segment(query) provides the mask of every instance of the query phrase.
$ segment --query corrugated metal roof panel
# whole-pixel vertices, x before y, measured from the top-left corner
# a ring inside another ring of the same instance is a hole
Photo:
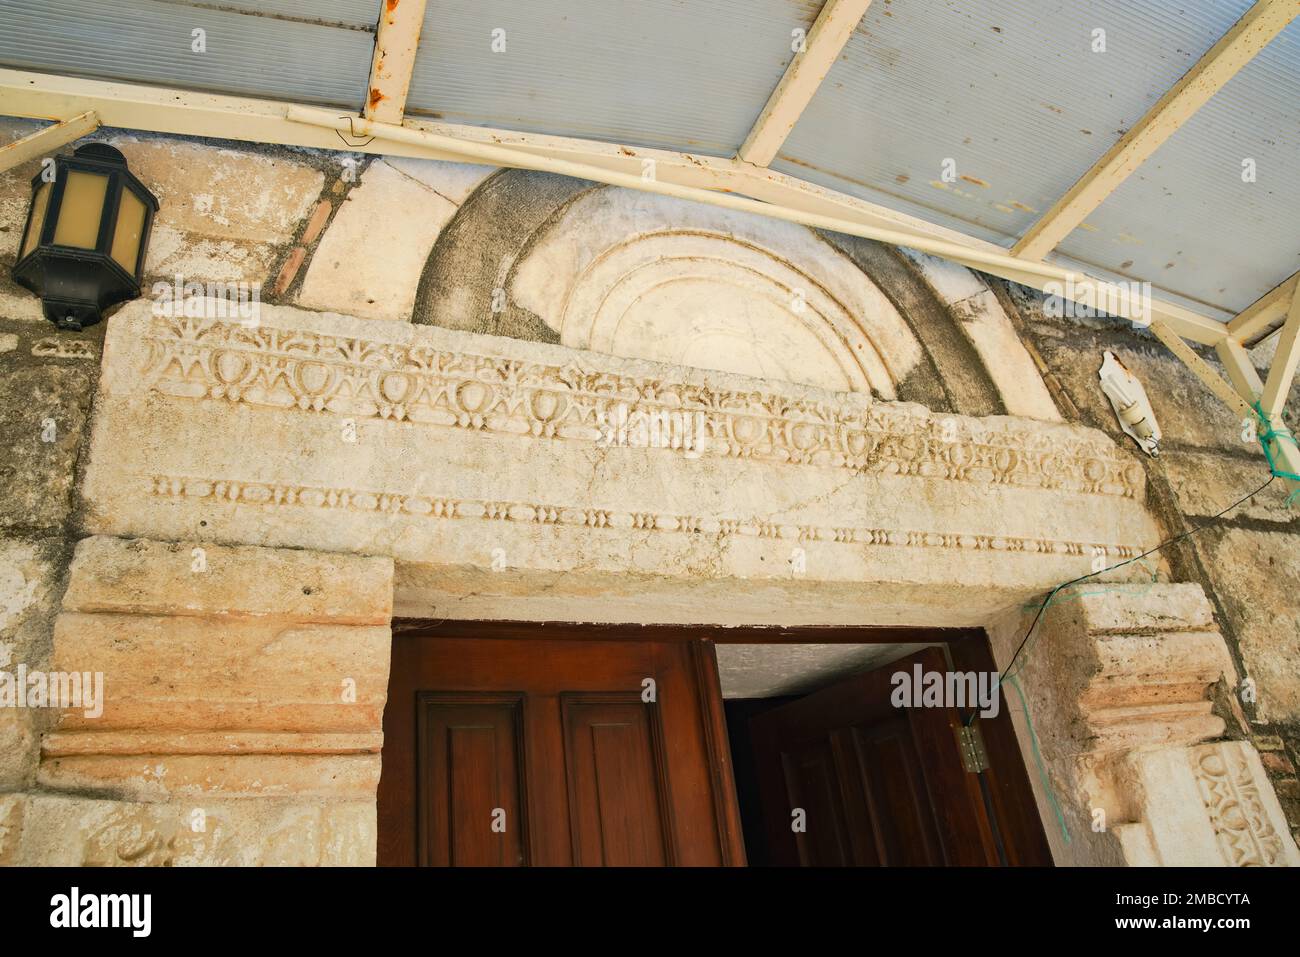
[[[775,168],[1010,245],[1045,211],[1249,8],[1249,0],[1094,0],[1087,4],[1057,0],[891,0],[879,0],[872,7],[783,148]],[[956,182],[942,181],[944,158],[955,160]],[[1106,52],[1092,52],[1094,29],[1105,30]]]
[[[267,16],[327,25],[338,25],[375,32],[384,0],[211,0],[206,6],[225,8]],[[201,6],[206,4],[201,0],[190,5]],[[178,3],[186,4],[186,0],[169,0]]]
[[[792,57],[792,29],[808,29],[820,8],[820,0],[712,0],[706,3],[663,0],[430,0],[408,102],[410,112],[432,113],[451,121],[728,156],[738,149]],[[505,52],[494,53],[491,46],[495,29],[505,30]]]
[[[1172,287],[1199,302],[1240,311],[1300,268],[1300,90],[1300,21],[1294,22],[1228,83],[1061,244],[1060,251],[1086,263]],[[1247,159],[1254,160],[1256,182],[1243,181],[1243,163]]]
[[[271,98],[346,106],[360,110],[365,95],[373,49],[373,34],[355,29],[292,21],[222,9],[151,0],[5,0],[0,10],[4,27],[0,32],[0,65],[17,68]],[[191,50],[193,29],[206,30],[206,53]]]

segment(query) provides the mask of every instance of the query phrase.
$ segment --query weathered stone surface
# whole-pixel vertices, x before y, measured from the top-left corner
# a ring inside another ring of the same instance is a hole
[[[42,327],[46,329],[51,328],[44,316],[41,300],[24,288],[19,286],[8,277],[8,270],[0,271],[0,318]]]
[[[75,755],[43,758],[37,773],[37,784],[51,790],[120,797],[157,803],[180,798],[199,800],[231,798],[325,798],[347,800],[373,800],[381,771],[379,754],[357,755],[240,754],[216,755],[166,754],[162,755]]]
[[[259,330],[168,320],[132,308],[113,320],[86,489],[89,531],[169,540],[200,532],[217,540],[389,555],[410,564],[556,574],[577,571],[572,587],[583,589],[602,574],[632,574],[676,582],[683,595],[712,581],[801,582],[807,608],[824,600],[813,583],[871,583],[913,590],[913,603],[928,586],[943,584],[971,621],[1090,567],[1094,546],[1118,557],[1135,554],[1158,533],[1142,505],[1145,478],[1133,459],[1097,432],[1009,418],[934,417],[918,407],[611,357],[541,344],[263,306]],[[618,412],[663,415],[701,433],[697,448],[615,434]],[[875,614],[895,620],[921,611],[877,604]],[[847,614],[858,615],[874,596],[861,591]],[[792,571],[796,548],[806,553],[806,574]],[[291,335],[295,352],[282,357],[275,343]]]
[[[60,671],[103,672],[107,695],[102,716],[86,718],[76,709],[65,714],[60,729],[238,730],[355,732],[379,729],[386,692],[389,631],[387,627],[288,623],[274,620],[240,620],[63,612],[56,623],[54,663]],[[355,690],[355,703],[345,695]]]
[[[1089,584],[1060,592],[1040,621],[1015,668],[1016,683],[1003,686],[1012,699],[1009,708],[1028,768],[1038,764],[1030,743],[1036,737],[1058,804],[1050,803],[1037,775],[1031,775],[1056,864],[1119,865],[1154,840],[1149,834],[1123,830],[1120,825],[1148,819],[1142,791],[1125,772],[1127,756],[1153,749],[1185,750],[1224,733],[1224,721],[1212,712],[1213,691],[1221,681],[1231,688],[1236,676],[1225,642],[1213,628],[1209,604],[1200,586],[1189,584]],[[996,660],[1005,672],[1027,631],[1035,610],[1026,609],[988,628]],[[1072,839],[1067,843],[1055,823],[1058,805]],[[1022,691],[1034,723],[1033,731],[1025,722],[1017,688]],[[1093,830],[1099,810],[1109,827],[1102,831]],[[1164,813],[1157,804],[1149,814]]]
[[[0,259],[10,264],[15,260],[20,247],[32,196],[31,180],[40,170],[40,160],[33,160],[0,173]],[[41,121],[29,120],[10,117],[0,117],[0,145],[5,145],[37,131],[48,124]],[[0,303],[0,315],[6,314]]]
[[[350,192],[320,242],[308,268],[297,302],[319,309],[342,310],[364,318],[410,321],[420,270],[444,224],[454,215],[457,205],[434,190],[383,161],[376,161],[364,172],[361,183]]]
[[[229,798],[320,798],[373,801],[378,776],[391,635],[392,560],[286,550],[89,538],[78,544],[66,599],[55,625],[53,670],[103,675],[103,695],[98,708],[66,707],[56,730],[44,736],[36,781],[45,788],[164,802],[180,796],[202,801]],[[332,840],[336,850],[360,832],[350,818]]]
[[[1257,444],[1252,446],[1242,443],[1241,450],[1255,453],[1247,456],[1185,450],[1171,450],[1161,456],[1171,485],[1185,514],[1198,517],[1212,517],[1263,484],[1269,477],[1268,465]],[[1269,487],[1229,514],[1231,518],[1245,517],[1263,521],[1288,523],[1300,518],[1300,510],[1288,507],[1285,502],[1289,493],[1282,480],[1276,480]]]
[[[178,275],[182,283],[199,282],[260,284],[266,280],[278,255],[277,246],[265,243],[248,243],[200,237],[161,223],[154,228],[146,261],[145,297],[154,295],[156,283],[174,286]]]
[[[94,387],[94,370],[83,365],[57,363],[19,364],[17,353],[0,358],[0,485],[6,492],[0,499],[0,528],[47,529],[59,527],[71,513],[74,475],[85,419],[89,411]]]
[[[1099,385],[1097,375],[1106,349],[1114,351],[1121,362],[1142,382],[1167,443],[1238,452],[1244,447],[1240,437],[1242,425],[1238,416],[1209,394],[1202,383],[1162,345],[1156,342],[1143,342],[1114,333],[1100,334],[1066,326],[1061,339],[1042,339],[1038,348],[1084,417],[1086,423],[1116,434],[1119,430],[1114,414]],[[1119,323],[1118,333],[1128,327],[1126,323]]]
[[[1113,588],[1106,586],[1086,585],[1060,593],[1072,615],[1076,613],[1086,629],[1094,634],[1137,632],[1156,630],[1169,633],[1184,631],[1202,631],[1214,628],[1212,608],[1202,588],[1195,583],[1173,583],[1153,586],[1136,586]]]
[[[110,612],[166,616],[272,617],[304,622],[387,625],[391,617],[392,560],[377,557],[249,547],[92,537],[79,542],[68,588],[62,607],[65,612]]]
[[[1300,866],[1300,855],[1255,749],[1247,742],[1229,741],[1191,747],[1136,752],[1128,758],[1121,773],[1128,783],[1130,795],[1141,804],[1141,820],[1117,827],[1130,865],[1147,866]]]
[[[390,156],[385,158],[385,162],[399,172],[416,180],[457,206],[463,203],[486,178],[496,171],[497,167],[411,158],[407,157]]]
[[[1233,528],[1222,528],[1204,531],[1194,539],[1215,584],[1215,590],[1239,644],[1248,677],[1254,681],[1257,691],[1256,713],[1261,720],[1294,721],[1300,718],[1300,606],[1295,597],[1300,594],[1300,535]]]
[[[801,226],[623,189],[602,188],[578,196],[543,227],[508,275],[499,276],[498,284],[515,301],[559,333],[561,344],[581,349],[812,385],[838,391],[873,392],[889,399],[921,359],[921,348],[889,300],[854,263]]]
[[[33,866],[362,866],[374,864],[375,828],[373,801],[244,800],[177,803],[139,803],[42,794],[0,795],[0,865]]]
[[[310,213],[325,183],[322,172],[283,151],[254,148],[214,147],[180,138],[118,133],[107,140],[124,153],[134,174],[147,184],[161,202],[156,224],[193,236],[244,243],[280,244],[291,240],[300,221]]]
[[[968,338],[996,385],[1009,413],[1052,421],[1061,421],[1061,417],[1034,363],[998,300],[979,276],[962,266],[905,248],[902,252],[914,263],[939,297],[953,310],[962,331]]]
[[[13,674],[21,663],[34,670],[44,666],[50,655],[52,626],[61,580],[63,545],[58,538],[33,541],[0,537],[0,670]],[[0,707],[0,791],[23,787],[34,774],[38,752],[37,746],[40,733],[54,716],[47,711],[22,707]]]

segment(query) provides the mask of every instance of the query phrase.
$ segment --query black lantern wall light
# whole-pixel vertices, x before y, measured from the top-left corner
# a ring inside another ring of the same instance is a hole
[[[15,280],[41,297],[46,318],[62,329],[79,330],[100,321],[104,308],[140,295],[148,238],[159,201],[129,170],[123,153],[106,144],[93,143],[77,148],[73,155],[54,157],[52,178],[47,167],[33,179],[33,194],[19,256],[12,272]]]

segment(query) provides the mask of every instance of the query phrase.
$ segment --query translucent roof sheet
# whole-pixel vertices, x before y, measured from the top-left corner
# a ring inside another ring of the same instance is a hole
[[[157,0],[0,0],[0,64],[9,67],[244,95],[361,108],[366,92],[378,7],[372,0],[270,0],[203,5]],[[194,51],[195,29],[203,29],[206,52]],[[370,28],[360,29],[369,10]],[[311,20],[284,18],[310,16]]]
[[[954,0],[940,4],[920,0],[874,3],[780,153],[780,169],[874,199],[890,195],[944,216],[954,227],[980,226],[1009,244],[1037,220],[1248,8],[1249,0],[1176,4],[1166,0],[1091,0]],[[1094,29],[1105,30],[1106,52],[1092,52]],[[944,182],[944,159],[952,159],[957,181]]]
[[[432,113],[451,121],[728,156],[738,149],[792,57],[792,29],[808,29],[821,6],[821,0],[709,0],[705,3],[668,0],[429,0],[407,111]],[[494,29],[503,31],[504,52],[493,52]]]
[[[1300,19],[1266,47],[1093,213],[1059,248],[1079,261],[1177,290],[1198,303],[1225,306],[1237,313],[1300,268],[1300,98]]]
[[[772,164],[776,170],[1009,247],[1059,199],[1252,5],[1245,0],[875,0]],[[461,123],[722,156],[735,154],[791,60],[793,32],[810,28],[824,0],[429,0],[406,109],[411,113]],[[1294,223],[1300,220],[1300,26],[1298,20],[1261,52],[1063,242],[1055,257],[1105,277],[1148,280],[1170,299],[1222,319],[1236,313],[1300,268]],[[0,0],[0,66],[361,109],[366,94],[380,0]],[[192,30],[206,30],[207,53],[192,51]],[[1254,182],[1242,181],[1243,160],[1253,160]]]

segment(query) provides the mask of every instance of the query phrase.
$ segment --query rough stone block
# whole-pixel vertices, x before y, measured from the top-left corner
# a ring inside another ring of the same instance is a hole
[[[195,236],[249,243],[281,244],[291,240],[301,220],[309,214],[324,185],[324,173],[280,150],[214,148],[204,143],[161,136],[118,134],[108,141],[124,153],[134,174],[159,198],[161,207],[155,223]]]
[[[488,570],[498,548],[514,572],[560,576],[561,589],[588,591],[606,575],[635,575],[695,591],[720,581],[784,582],[805,608],[828,612],[819,584],[872,583],[914,592],[938,585],[971,622],[1089,568],[1094,546],[1125,556],[1156,540],[1158,529],[1144,506],[1145,476],[1130,455],[1093,430],[1006,417],[935,416],[918,407],[723,373],[684,369],[532,342],[265,306],[255,333],[218,323],[199,328],[134,309],[112,326],[86,483],[87,531],[168,540],[203,535],[220,541],[386,555],[410,564]],[[621,414],[684,417],[701,436],[700,448],[616,434],[608,425]],[[873,606],[880,620],[909,614],[860,589],[844,618]],[[288,333],[296,346],[286,358],[271,344]],[[695,606],[710,621],[723,614],[711,602]],[[796,549],[806,553],[806,574],[792,570]],[[734,592],[717,588],[723,608],[734,608]]]
[[[1214,516],[1263,484],[1269,476],[1267,463],[1257,444],[1253,446],[1242,443],[1241,450],[1249,455],[1229,455],[1180,449],[1169,451],[1161,456],[1170,484],[1176,495],[1180,509],[1187,515],[1200,518]],[[1282,480],[1275,480],[1269,487],[1229,514],[1231,518],[1243,517],[1262,521],[1289,523],[1300,517],[1300,509],[1285,505],[1289,493]]]
[[[0,866],[373,866],[375,858],[375,815],[372,801],[315,800],[193,801],[174,803],[142,803],[34,793],[0,795]]]
[[[1171,866],[1300,866],[1300,855],[1255,749],[1248,742],[1229,741],[1191,747],[1136,752],[1128,758],[1126,772],[1141,802],[1141,822],[1147,837],[1132,863]]]
[[[270,617],[302,622],[387,625],[392,611],[392,559],[356,555],[191,542],[177,543],[95,536],[78,542],[63,611],[106,612],[170,616]]]
[[[1254,681],[1257,691],[1256,715],[1266,721],[1295,721],[1300,719],[1300,607],[1295,596],[1300,595],[1300,534],[1233,528],[1217,528],[1204,531],[1193,539],[1214,582],[1214,587],[1238,643],[1248,677]]]
[[[298,296],[299,303],[316,308],[342,310],[367,318],[409,321],[421,270],[443,225],[456,213],[457,205],[420,182],[382,161],[375,161],[363,174],[362,182],[350,192],[317,247]]]
[[[60,539],[29,540],[0,538],[0,670],[13,674],[20,663],[31,669],[42,667],[49,658],[54,614],[62,581],[63,543]],[[44,709],[0,708],[0,791],[21,787],[30,780],[35,771],[40,733],[55,716]]]
[[[18,364],[17,358],[0,358],[0,487],[6,491],[0,498],[0,528],[55,529],[64,524],[71,512],[74,475],[86,417],[90,408],[96,372],[86,364],[36,363]]]
[[[1070,328],[1070,335],[1058,340],[1044,339],[1037,344],[1050,370],[1058,377],[1088,424],[1115,434],[1120,431],[1111,406],[1101,390],[1097,376],[1106,349],[1114,351],[1120,360],[1143,384],[1167,444],[1241,451],[1241,421],[1162,345]],[[1120,323],[1117,332],[1127,328],[1127,323]]]
[[[351,626],[288,623],[274,620],[238,620],[65,612],[59,616],[55,631],[54,668],[61,670],[104,674],[103,715],[87,717],[82,708],[65,711],[60,732],[144,729],[151,731],[241,730],[245,731],[361,733],[380,729],[387,688],[390,629],[386,626]]]

